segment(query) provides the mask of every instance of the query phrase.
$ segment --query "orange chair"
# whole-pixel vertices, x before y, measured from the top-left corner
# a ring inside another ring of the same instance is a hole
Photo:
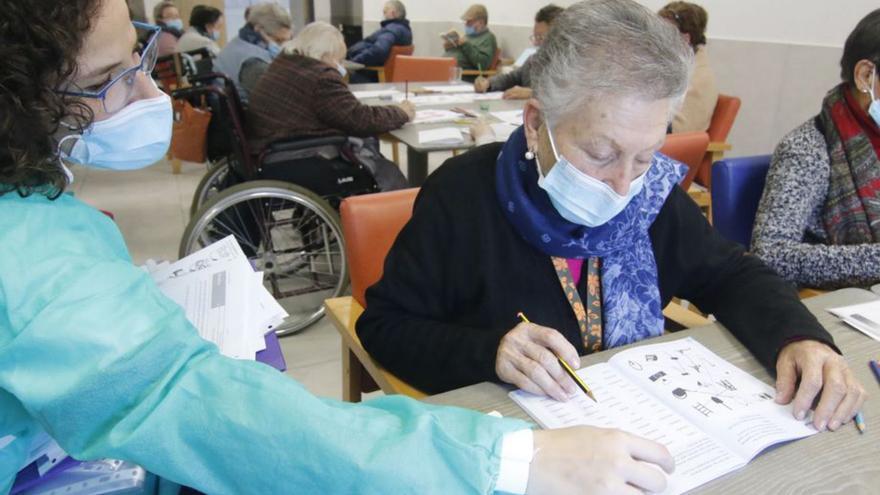
[[[424,398],[426,394],[399,379],[373,360],[361,344],[355,330],[355,323],[365,307],[365,290],[381,278],[385,258],[400,231],[410,218],[418,188],[348,197],[341,204],[340,211],[350,273],[352,296],[325,300],[327,312],[342,337],[343,371],[343,400],[354,402],[361,401],[361,394],[381,388],[386,394],[401,394],[416,398]]]
[[[417,82],[448,81],[450,78],[450,70],[457,65],[455,58],[435,57],[420,57],[399,55],[396,58],[394,70],[392,76],[388,80],[391,82]]]
[[[364,68],[367,70],[376,71],[378,76],[378,82],[381,83],[392,80],[396,59],[398,55],[411,56],[414,52],[414,45],[401,46],[397,45],[392,47],[384,66],[369,66]]]
[[[665,144],[659,151],[664,154],[687,165],[689,171],[680,184],[683,189],[687,191],[698,171],[706,152],[709,142],[709,135],[705,132],[691,132],[687,133],[668,134]]]
[[[730,150],[731,146],[726,141],[741,106],[741,98],[721,94],[718,99],[707,133],[710,141],[706,154],[694,180],[711,191],[711,164],[723,158],[724,152]]]
[[[483,68],[483,71],[470,69],[461,71],[463,76],[492,76],[497,74],[497,70],[501,60],[501,48],[496,48],[496,51],[491,62],[489,67]]]

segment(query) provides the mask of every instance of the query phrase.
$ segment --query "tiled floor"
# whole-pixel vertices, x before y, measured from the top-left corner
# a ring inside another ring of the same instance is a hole
[[[180,239],[189,220],[189,210],[193,193],[207,167],[202,164],[184,163],[181,175],[173,175],[169,163],[161,162],[142,170],[127,172],[115,172],[79,167],[74,168],[75,180],[72,189],[80,199],[98,208],[111,211],[115,215],[116,221],[125,238],[134,263],[141,264],[148,259],[176,261]],[[342,378],[340,337],[327,319],[323,319],[299,334],[280,339],[288,367],[287,374],[300,382],[315,394],[341,400]],[[434,153],[429,160],[432,171],[451,155]],[[401,150],[403,171],[405,168],[405,150]],[[392,156],[389,149],[382,149],[386,156]]]

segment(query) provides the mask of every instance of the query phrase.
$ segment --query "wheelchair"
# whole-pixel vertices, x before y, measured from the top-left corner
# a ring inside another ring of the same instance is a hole
[[[348,196],[378,192],[378,187],[371,172],[347,151],[347,137],[337,137],[283,140],[272,143],[259,156],[251,154],[244,130],[244,111],[234,84],[222,75],[212,74],[197,78],[193,87],[174,91],[171,96],[210,110],[212,115],[207,137],[208,170],[196,190],[191,208],[191,219],[184,232],[179,249],[179,256],[183,257],[232,234],[256,271],[264,272],[266,287],[291,316],[274,329],[279,336],[291,335],[302,331],[324,315],[323,300],[342,295],[348,284],[347,260],[338,209],[341,200]]]

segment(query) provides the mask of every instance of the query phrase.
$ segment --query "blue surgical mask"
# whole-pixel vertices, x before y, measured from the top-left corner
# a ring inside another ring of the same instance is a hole
[[[179,19],[172,19],[167,21],[163,21],[167,28],[175,29],[179,31],[182,31],[184,27],[183,22],[182,20],[178,18]]]
[[[347,75],[347,70],[342,64],[336,63],[336,68],[337,70],[343,78]]]
[[[274,42],[269,42],[267,46],[270,56],[273,59],[277,57],[280,54],[281,50],[281,46],[278,44]]]
[[[166,153],[170,144],[171,138],[173,111],[170,98],[166,93],[158,97],[135,101],[105,120],[94,122],[83,134],[67,136],[59,142],[59,152],[62,159],[73,163],[111,170],[132,170],[142,168],[159,161]],[[77,139],[69,152],[65,151],[67,140]]]
[[[210,34],[211,39],[215,41],[219,41],[221,37],[221,32],[219,31],[212,31]]]
[[[552,149],[557,161],[545,177],[536,157],[539,178],[538,185],[546,191],[554,207],[561,216],[570,222],[591,227],[603,225],[621,212],[642,189],[646,173],[641,175],[631,182],[628,193],[624,196],[617,194],[609,185],[582,172],[558,153],[553,136],[548,122],[547,129]]]
[[[473,36],[477,34],[476,28],[472,26],[466,24],[464,29],[467,36]]]
[[[880,100],[876,99],[874,92],[874,88],[876,71],[875,69],[872,73],[870,88],[871,103],[868,110],[869,114],[877,125],[880,126]]]

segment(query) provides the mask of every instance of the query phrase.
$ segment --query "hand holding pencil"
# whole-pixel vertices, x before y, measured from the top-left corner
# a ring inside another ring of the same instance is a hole
[[[581,392],[576,383],[565,370],[557,356],[574,368],[578,367],[579,357],[573,345],[554,329],[523,321],[503,336],[497,349],[495,368],[496,373],[501,380],[532,393],[549,396],[557,400],[564,401]]]

